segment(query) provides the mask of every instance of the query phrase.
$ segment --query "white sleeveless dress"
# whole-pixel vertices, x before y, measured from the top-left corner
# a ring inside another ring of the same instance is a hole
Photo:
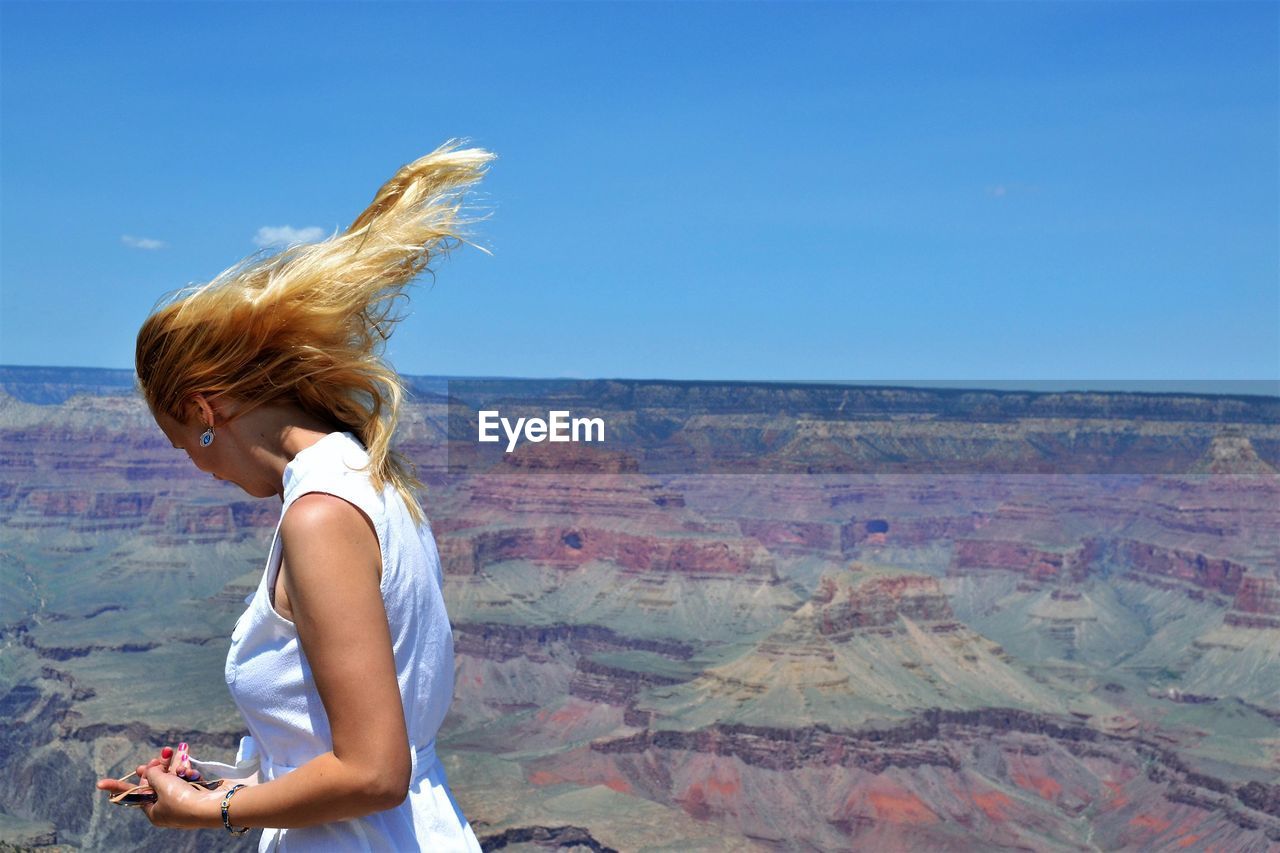
[[[416,526],[402,498],[390,483],[378,494],[366,472],[355,470],[369,460],[364,448],[351,433],[334,432],[298,453],[285,469],[281,521],[294,500],[310,491],[337,495],[363,510],[375,526],[383,563],[381,588],[391,633],[397,675],[414,767],[407,799],[397,807],[358,818],[310,827],[263,830],[258,851],[481,851],[480,845],[449,789],[444,768],[435,754],[435,737],[451,703],[454,684],[453,638],[441,591],[443,577],[434,536],[428,523]],[[256,766],[260,781],[270,781],[333,749],[331,729],[294,626],[274,609],[271,597],[281,560],[280,532],[278,523],[263,578],[233,632],[225,670],[226,682],[251,734],[241,740],[236,767],[192,759],[193,764],[207,774],[251,776]]]

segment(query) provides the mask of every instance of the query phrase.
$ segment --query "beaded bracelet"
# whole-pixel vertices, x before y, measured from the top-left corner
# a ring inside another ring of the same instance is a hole
[[[224,826],[229,833],[234,836],[239,836],[244,834],[250,829],[247,826],[239,829],[234,829],[231,824],[229,818],[229,801],[233,794],[238,790],[248,786],[242,783],[233,786],[227,791],[222,800],[221,807],[221,815]]]

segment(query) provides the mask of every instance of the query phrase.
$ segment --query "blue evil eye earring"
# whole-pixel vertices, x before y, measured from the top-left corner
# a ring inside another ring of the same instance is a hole
[[[214,437],[214,432],[212,427],[210,426],[201,434],[199,439],[201,447],[208,447],[213,443]]]

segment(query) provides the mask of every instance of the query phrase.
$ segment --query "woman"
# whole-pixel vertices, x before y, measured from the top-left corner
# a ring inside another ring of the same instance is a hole
[[[236,768],[186,757],[184,744],[137,768],[157,798],[143,810],[157,827],[241,829],[264,827],[259,850],[480,850],[475,835],[454,800],[434,750],[435,736],[451,702],[454,679],[452,634],[440,589],[443,579],[433,534],[413,491],[422,485],[390,445],[402,397],[398,376],[381,358],[381,346],[398,320],[393,302],[434,256],[465,240],[459,235],[462,189],[480,180],[493,154],[451,141],[398,171],[344,234],[236,264],[206,285],[182,292],[147,318],[137,337],[136,364],[140,387],[160,429],[200,469],[257,497],[280,496],[281,516],[261,583],[234,630],[224,676],[251,733],[242,740]],[[202,768],[232,775],[213,791],[194,787]],[[132,786],[106,778],[97,787],[115,793]]]

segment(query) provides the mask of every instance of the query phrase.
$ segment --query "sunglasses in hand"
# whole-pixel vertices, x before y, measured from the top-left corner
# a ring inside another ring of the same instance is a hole
[[[147,804],[156,802],[157,794],[149,785],[144,783],[113,795],[108,799],[112,804],[140,807]],[[194,787],[204,790],[214,790],[222,785],[222,780],[183,780]],[[116,781],[124,782],[139,775],[135,771]]]

